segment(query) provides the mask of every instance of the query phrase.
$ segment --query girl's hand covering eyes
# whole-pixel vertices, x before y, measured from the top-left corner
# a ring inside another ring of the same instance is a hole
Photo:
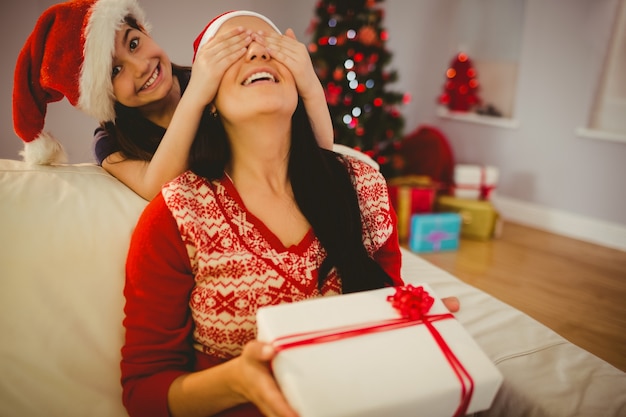
[[[215,97],[218,87],[225,72],[230,66],[244,55],[248,46],[252,41],[251,32],[241,27],[238,27],[218,36],[209,39],[197,52],[195,60],[192,66],[191,78],[185,96],[189,95],[200,102],[200,105],[205,106],[211,103]]]
[[[252,34],[254,40],[264,45],[272,58],[286,66],[293,76],[299,96],[302,98],[318,144],[322,148],[333,149],[334,135],[333,126],[326,101],[324,89],[316,73],[306,46],[297,40],[293,29],[287,29],[284,36],[274,32],[269,34],[261,33]]]
[[[305,45],[297,40],[293,30],[290,28],[282,35],[274,32],[269,34],[263,32],[252,34],[254,40],[264,45],[270,53],[271,57],[287,67],[294,77],[299,95],[305,100],[312,95],[317,94],[321,86],[321,84],[316,74],[307,49]]]

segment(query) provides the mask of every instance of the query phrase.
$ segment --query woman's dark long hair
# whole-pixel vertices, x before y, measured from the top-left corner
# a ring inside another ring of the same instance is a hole
[[[361,215],[356,191],[346,164],[338,154],[321,148],[317,145],[309,120],[301,100],[292,118],[291,146],[289,159],[288,172],[297,204],[311,225],[317,237],[328,254],[320,269],[318,286],[321,287],[331,269],[335,267],[341,276],[342,291],[346,293],[381,288],[387,285],[393,285],[393,281],[378,264],[369,256],[363,243]],[[230,152],[226,134],[219,120],[206,117],[202,121],[200,130],[208,133],[194,142],[189,168],[198,175],[211,179],[221,178],[226,164],[230,157]]]

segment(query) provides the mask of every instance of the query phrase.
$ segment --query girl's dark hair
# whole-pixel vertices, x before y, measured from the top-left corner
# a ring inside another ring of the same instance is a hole
[[[361,214],[356,191],[348,166],[341,156],[334,152],[320,148],[317,144],[303,104],[300,100],[292,119],[291,147],[288,170],[297,204],[311,225],[317,237],[327,253],[327,257],[320,267],[318,284],[320,288],[332,268],[336,267],[342,279],[342,291],[346,293],[381,288],[387,285],[393,285],[393,281],[380,265],[369,256],[363,243]],[[201,130],[207,132],[206,138],[195,141],[206,141],[206,145],[194,160],[190,161],[190,169],[196,173],[211,180],[221,178],[226,164],[230,157],[230,152],[226,134],[219,119],[204,118]]]

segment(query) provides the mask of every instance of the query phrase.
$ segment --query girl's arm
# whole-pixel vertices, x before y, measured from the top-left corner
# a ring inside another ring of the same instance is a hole
[[[326,149],[332,150],[334,139],[333,127],[325,96],[324,90],[314,70],[309,54],[305,45],[297,40],[293,30],[289,28],[283,36],[277,33],[266,34],[261,32],[253,34],[254,40],[265,45],[273,58],[284,64],[293,74],[299,94],[302,98],[317,141],[319,146]]]
[[[164,136],[151,161],[128,160],[118,152],[109,155],[102,163],[103,168],[113,175],[142,197],[150,201],[160,190],[162,185],[178,176],[187,169],[189,152],[197,131],[202,114],[205,108],[213,99],[225,70],[244,54],[251,40],[250,33],[239,27],[221,36],[210,40],[199,50],[192,68],[192,74],[187,88],[174,111]]]
[[[155,153],[150,161],[127,159],[119,152],[109,155],[102,163],[102,167],[143,198],[150,201],[160,190],[162,185],[178,176],[187,169],[188,155],[197,130],[203,109],[183,96],[178,105],[167,130],[160,143]]]

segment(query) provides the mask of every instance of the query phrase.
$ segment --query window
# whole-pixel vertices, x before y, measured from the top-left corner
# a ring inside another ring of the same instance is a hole
[[[626,142],[626,0],[620,0],[617,7],[617,11],[611,40],[603,74],[592,112],[589,125],[590,129],[605,132],[610,135],[623,136]]]
[[[460,0],[457,4],[455,22],[456,33],[450,46],[452,58],[455,53],[464,52],[469,56],[476,71],[479,84],[478,94],[482,102],[478,113],[492,115],[483,117],[473,113],[452,115],[446,113],[446,109],[440,108],[439,115],[481,123],[495,124],[501,126],[515,127],[517,123],[513,121],[519,62],[521,50],[525,0]],[[500,117],[490,117],[495,115]]]

